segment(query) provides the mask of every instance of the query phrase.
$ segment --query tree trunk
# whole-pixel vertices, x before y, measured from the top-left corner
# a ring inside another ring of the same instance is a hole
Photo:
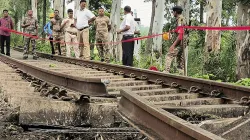
[[[65,0],[63,0],[63,19],[65,16],[65,7],[66,9],[65,4]]]
[[[121,20],[120,19],[121,0],[114,0],[112,4],[112,8],[110,18],[111,26],[110,37],[110,41],[112,42],[116,42],[121,40],[121,35],[118,35],[116,32],[118,28],[119,30]],[[122,50],[121,43],[117,44],[112,44],[111,51],[112,51],[111,53],[113,57],[116,61],[121,61],[122,59]]]
[[[22,18],[20,23],[21,23],[20,27],[22,24],[22,22],[27,15],[28,14],[24,14],[23,16],[22,14]],[[21,32],[24,32],[24,28],[21,28]],[[24,42],[24,36],[22,37],[23,39]]]
[[[89,0],[86,0],[87,3],[86,7],[89,8]]]
[[[76,14],[76,11],[80,9],[80,0],[74,0],[74,11]]]
[[[54,0],[54,4],[53,2],[54,6],[54,10],[58,10],[59,11],[59,15],[62,19],[63,15],[63,4],[64,0]]]
[[[204,13],[204,7],[205,3],[204,0],[200,0],[200,23],[204,23],[204,19],[203,21],[204,17],[203,15]]]
[[[14,5],[13,8],[14,12],[15,11],[13,16],[12,19],[14,23],[14,29],[17,29],[18,27],[17,23],[19,20],[18,16],[17,15],[16,5]]]
[[[249,78],[250,76],[250,45],[249,47],[250,41],[250,35],[249,31],[245,30],[247,31],[237,31],[236,34],[237,46],[236,44],[237,50],[237,69],[236,71],[238,80],[242,78]],[[237,18],[237,26],[249,26],[250,16],[249,18],[250,10],[250,6],[242,3],[239,3],[238,5]]]
[[[17,31],[21,32],[21,24],[22,20],[20,19],[19,19],[16,26],[17,26]]]
[[[186,23],[187,24],[189,25],[190,15],[190,0],[178,0],[178,5],[182,7],[183,9],[183,16],[185,17]],[[187,72],[188,58],[188,46],[184,46],[186,47],[184,50],[184,58],[185,62],[184,75],[187,76]],[[188,37],[187,38],[188,40]]]
[[[38,18],[37,9],[37,0],[32,0],[31,2],[32,6],[33,16],[37,19]]]
[[[207,0],[206,6],[207,10],[207,26],[220,27],[221,27],[221,18],[222,4],[222,0]],[[218,53],[220,49],[221,37],[221,33],[220,31],[212,30],[207,30],[206,33],[205,44],[206,42],[206,52],[213,52]]]
[[[231,13],[230,12],[228,13],[229,15],[226,19],[226,24],[225,22],[226,26],[229,26],[230,17]]]
[[[43,0],[43,26],[46,25],[46,14],[47,16],[46,11],[47,3],[46,5],[47,0]],[[46,35],[44,32],[43,35],[44,40]]]
[[[165,8],[166,4],[165,6],[165,1],[163,0],[156,0],[155,5],[155,11],[155,15],[151,15],[154,17],[152,28],[152,33],[150,34],[161,34],[163,30],[164,14],[165,14],[164,12]],[[152,39],[152,43],[150,47],[152,48],[152,52],[151,53],[152,57],[150,58],[152,59],[155,51],[159,52],[159,56],[158,58],[156,57],[158,60],[157,60],[161,65],[162,63],[162,36],[157,36],[159,37],[156,37]]]
[[[28,7],[27,11],[28,10],[32,9],[32,0],[29,0],[30,5],[29,3]]]
[[[150,35],[148,36],[152,35],[153,30],[154,20],[156,12],[155,13],[156,9],[156,0],[152,0],[152,8],[151,21],[148,35]],[[151,54],[152,53],[151,50],[152,52],[152,47],[153,39],[151,38],[146,40],[146,45],[145,54]]]

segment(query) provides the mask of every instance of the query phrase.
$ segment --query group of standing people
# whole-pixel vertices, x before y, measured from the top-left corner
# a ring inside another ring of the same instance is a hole
[[[72,47],[76,58],[82,58],[80,59],[90,60],[91,56],[90,55],[89,32],[89,24],[93,23],[96,28],[96,45],[102,62],[110,62],[110,45],[108,44],[109,40],[109,32],[111,28],[110,21],[109,17],[104,15],[104,8],[99,8],[97,17],[89,10],[86,7],[86,0],[80,0],[80,9],[73,13],[73,9],[67,9],[68,17],[64,19],[58,15],[60,11],[56,10],[49,15],[50,20],[44,27],[44,32],[48,35],[50,42],[52,54],[56,54],[60,55],[65,54],[65,50],[62,49],[61,45],[64,44],[66,45],[66,56],[69,57],[71,56]],[[131,12],[131,7],[127,6],[124,9],[125,16],[120,26],[119,30],[117,30],[117,34],[122,34],[122,52],[122,61],[123,65],[128,66],[133,66],[134,41],[126,41],[134,38],[134,34],[139,34],[139,31],[137,27]],[[28,10],[27,15],[22,22],[21,26],[24,30],[24,34],[25,33],[30,35],[24,37],[24,48],[23,59],[27,59],[28,57],[30,43],[31,43],[32,49],[33,59],[37,59],[36,48],[36,38],[38,35],[38,23],[37,19],[33,15],[33,10]],[[4,54],[4,42],[6,42],[7,53],[5,54],[10,56],[10,32],[6,31],[0,30],[1,38],[1,53]],[[4,17],[0,21],[1,27],[6,27],[13,30],[13,23],[11,19],[8,15],[8,11],[4,9]]]
[[[61,44],[65,44],[62,42],[65,42],[66,47],[66,56],[69,57],[71,56],[71,49],[73,49],[76,58],[80,58],[89,60],[90,59],[90,55],[89,34],[89,23],[93,21],[96,17],[95,16],[92,12],[85,8],[86,6],[86,2],[85,0],[81,0],[80,3],[80,10],[76,11],[75,13],[75,17],[73,17],[74,14],[72,9],[68,9],[67,11],[68,17],[64,19],[59,16],[59,11],[55,10],[53,14],[50,14],[50,21],[44,26],[44,30],[50,38],[50,42],[51,46],[52,54],[64,55],[65,54],[65,50],[62,49]],[[57,49],[54,48],[55,45]]]
[[[73,9],[68,9],[68,18],[63,19],[58,16],[59,11],[55,10],[54,14],[50,15],[51,20],[45,25],[44,30],[50,37],[50,40],[55,40],[59,56],[62,52],[60,45],[60,40],[61,42],[63,37],[66,45],[66,56],[68,57],[72,56],[70,51],[72,47],[76,58],[82,58],[80,59],[90,60],[91,56],[90,55],[89,32],[89,24],[94,23],[96,30],[96,45],[102,62],[110,62],[110,45],[108,44],[109,40],[109,32],[111,28],[110,21],[109,17],[104,15],[104,8],[99,8],[97,18],[90,10],[86,9],[86,0],[80,0],[80,9],[73,13]],[[125,42],[126,40],[133,39],[135,34],[139,34],[138,28],[136,29],[136,23],[132,15],[131,8],[132,7],[126,6],[124,10],[125,17],[117,33],[123,35],[122,42],[123,40],[122,47],[123,54],[122,59],[123,65],[132,66],[133,64],[134,41]],[[54,47],[53,42],[51,42],[52,54],[55,54],[55,50]],[[73,19],[74,13],[75,15]]]
[[[59,16],[59,11],[55,10],[53,14],[49,14],[50,20],[44,27],[44,31],[49,37],[51,48],[52,54],[62,55],[65,51],[61,49],[61,44],[66,44],[66,56],[69,57],[71,56],[71,49],[73,49],[76,58],[82,58],[80,59],[90,60],[89,28],[89,24],[93,23],[96,28],[96,45],[102,62],[110,62],[110,47],[108,43],[109,39],[109,32],[111,28],[110,21],[109,17],[105,16],[103,8],[99,8],[97,17],[89,10],[86,7],[86,0],[80,0],[80,9],[73,13],[73,9],[67,9],[68,17],[64,19]],[[136,34],[140,34],[137,23],[134,20],[132,11],[130,6],[125,6],[124,11],[124,18],[121,24],[119,29],[117,30],[117,34],[122,34],[122,64],[126,66],[133,66],[134,41],[133,40]],[[37,19],[33,15],[33,10],[28,10],[27,15],[22,22],[21,27],[24,28],[24,32],[31,36],[25,36],[24,47],[23,60],[28,58],[29,45],[31,41],[32,49],[33,59],[37,59],[36,48],[36,38],[38,35],[38,23]],[[182,72],[184,68],[183,46],[186,42],[178,38],[179,32],[173,33],[171,39],[173,44],[170,48],[166,57],[166,72],[169,73],[171,64],[174,58],[177,58],[178,67]],[[0,30],[1,40],[1,53],[5,55],[4,48],[4,43],[6,43],[6,55],[10,56],[10,32],[2,29]],[[173,29],[177,29],[177,26],[182,26],[186,24],[184,18],[182,14],[183,9],[179,6],[175,6],[173,9],[173,14],[176,20],[173,24]],[[4,27],[10,29],[14,29],[14,24],[12,20],[8,15],[8,10],[3,10],[3,18],[0,19],[0,27]],[[56,45],[57,49],[54,48]]]
[[[109,34],[108,33],[110,29],[110,21],[108,17],[104,15],[104,8],[99,8],[97,17],[89,10],[86,7],[86,0],[80,0],[80,9],[73,13],[73,9],[68,9],[67,14],[68,12],[68,18],[62,19],[59,15],[59,11],[55,10],[53,14],[49,14],[51,19],[44,27],[44,30],[48,35],[51,41],[52,53],[53,54],[63,55],[61,54],[65,51],[61,49],[60,44],[65,41],[66,47],[66,56],[69,57],[71,56],[71,49],[73,49],[76,58],[82,58],[80,59],[90,60],[91,56],[90,55],[89,30],[89,24],[95,23],[94,24],[96,27],[96,38],[97,44],[96,46],[98,50],[101,61],[109,62],[110,60],[109,49],[109,45],[104,43],[107,43]],[[55,50],[54,45],[55,44],[58,52],[56,52],[56,48]],[[52,42],[55,41],[55,43]]]

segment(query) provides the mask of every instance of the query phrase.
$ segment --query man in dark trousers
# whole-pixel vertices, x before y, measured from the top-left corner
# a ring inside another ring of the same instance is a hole
[[[3,29],[0,29],[0,33],[1,45],[1,53],[4,54],[5,54],[4,49],[4,45],[6,42],[6,55],[10,56],[10,32]],[[14,25],[12,20],[10,16],[9,18],[8,11],[9,10],[3,10],[3,18],[0,19],[0,27],[8,29],[13,29]]]
[[[52,25],[51,21],[49,21],[44,27],[44,32],[48,35],[50,42],[52,54],[55,54],[54,46],[53,39]],[[49,16],[50,20],[53,19],[54,17],[54,13],[51,13]]]
[[[124,15],[125,15],[124,19],[121,24],[120,27],[120,28],[117,32],[118,34],[122,33],[123,36],[122,41],[124,41],[129,40],[134,38],[135,27],[133,15],[132,17],[131,12],[131,7],[129,6],[125,6],[124,11]],[[122,52],[123,50],[122,57],[122,61],[123,65],[128,66],[133,66],[133,61],[134,45],[134,41],[130,41],[128,42],[123,42],[122,45]]]

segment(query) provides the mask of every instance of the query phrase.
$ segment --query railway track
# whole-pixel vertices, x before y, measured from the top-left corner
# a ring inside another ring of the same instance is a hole
[[[0,56],[0,102],[1,104],[2,101],[16,112],[6,112],[6,118],[3,126],[2,117],[0,115],[0,139],[8,139],[7,135],[10,135],[11,139],[32,139],[36,140],[45,139],[87,139],[85,140],[94,139],[117,139],[126,140],[130,138],[137,140],[144,136],[140,134],[137,130],[122,123],[120,119],[114,117],[117,117],[115,100],[110,100],[106,98],[98,97],[93,97],[87,101],[82,100],[78,103],[80,97],[75,99],[63,98],[61,97],[71,97],[67,95],[81,96],[79,92],[71,91],[67,89],[60,90],[55,88],[57,85],[53,83],[45,82],[46,84],[37,85],[42,81],[20,70],[24,69],[26,68],[18,68],[17,60],[13,65],[14,60],[7,61],[8,59],[3,56]],[[47,96],[44,96],[44,93],[40,87],[50,89]],[[0,112],[2,116],[6,108],[0,104]],[[10,121],[11,125],[6,123]],[[19,124],[18,126],[14,126],[14,124]],[[19,131],[23,135],[19,135]],[[57,98],[54,97],[59,94]],[[50,95],[54,96],[49,97]]]
[[[105,92],[102,86],[95,88],[96,92],[101,91],[102,95],[121,98],[119,105],[120,112],[128,121],[132,123],[145,134],[150,138],[155,139],[223,139],[222,137],[228,138],[231,129],[245,122],[238,118],[244,116],[248,113],[248,99],[250,88],[237,86],[205,80],[179,76],[172,75],[140,69],[115,65],[91,61],[85,61],[77,59],[51,55],[42,53],[37,54],[41,58],[37,61],[30,60],[22,61],[24,63],[58,73],[70,75],[73,77],[82,77],[87,81],[93,79],[97,80],[95,84],[105,85]],[[205,122],[208,120],[221,120],[222,122],[219,128],[212,130],[214,123],[211,123],[209,127]],[[215,136],[217,130],[218,131],[235,121],[241,121],[231,128],[229,127]],[[99,94],[91,94],[91,89],[86,91],[86,95],[95,96]],[[204,129],[211,131],[210,133]],[[20,48],[15,49],[20,50]]]

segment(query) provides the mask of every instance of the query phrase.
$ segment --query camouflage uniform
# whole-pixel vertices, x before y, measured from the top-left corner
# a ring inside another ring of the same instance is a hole
[[[171,64],[174,58],[177,58],[177,67],[179,71],[183,76],[184,72],[184,48],[186,43],[182,43],[187,41],[185,41],[186,39],[184,35],[183,41],[182,39],[179,44],[176,45],[174,51],[172,52],[168,52],[166,58],[166,72],[169,73],[170,71]],[[181,14],[175,21],[170,28],[170,30],[175,30],[178,26],[182,26],[186,25],[184,17]],[[171,33],[171,43],[173,44],[176,40],[178,37],[179,33],[175,32],[173,33]]]
[[[101,17],[102,16],[98,16],[95,21],[96,27],[96,42],[99,43],[107,43],[109,41],[108,38],[109,34],[108,33],[109,17],[105,16]],[[101,61],[109,62],[110,60],[110,54],[109,49],[110,49],[108,44],[97,44],[97,47],[99,54],[100,59],[101,57]]]
[[[56,17],[51,20],[55,20],[55,24],[52,24],[53,33],[53,37],[55,41],[63,41],[62,32],[61,28],[62,18],[61,18],[58,16]],[[59,47],[57,48],[58,52],[59,55],[66,54],[66,49],[62,49],[61,46],[62,44],[63,46],[63,44],[56,42],[54,46],[55,46]],[[56,52],[55,52],[56,54],[58,53]]]
[[[38,23],[37,19],[36,19],[33,17],[25,17],[23,21],[24,26],[26,24],[31,24],[27,27],[25,27],[24,32],[29,34],[33,36],[36,36],[37,34],[37,27]],[[29,46],[29,45],[31,41],[32,48],[32,52],[34,60],[35,59],[37,58],[36,51],[36,42],[35,38],[28,37],[24,37],[25,42],[24,45],[24,53],[23,55],[24,59],[28,58]]]

